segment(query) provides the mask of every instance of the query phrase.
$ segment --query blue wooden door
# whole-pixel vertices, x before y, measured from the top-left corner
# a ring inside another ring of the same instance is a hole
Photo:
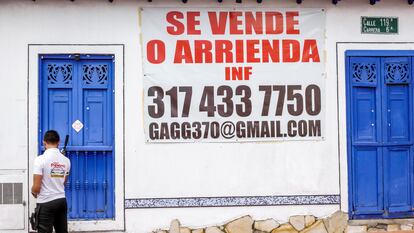
[[[347,71],[348,83],[347,87],[349,159],[350,167],[350,207],[351,217],[356,218],[382,217],[389,218],[413,216],[413,140],[412,136],[413,128],[413,100],[411,79],[412,71],[412,57],[347,57]]]
[[[113,57],[105,55],[41,55],[40,60],[40,105],[39,146],[44,132],[51,129],[57,130],[63,140],[66,134],[70,136],[69,144],[66,155],[70,158],[72,166],[69,180],[66,186],[66,190],[70,220],[114,219],[114,110],[113,69]],[[39,151],[44,149],[40,146]]]

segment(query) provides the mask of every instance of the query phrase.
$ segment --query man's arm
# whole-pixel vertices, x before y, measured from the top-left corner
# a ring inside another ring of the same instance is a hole
[[[43,176],[41,175],[34,174],[33,177],[33,184],[31,190],[32,195],[36,198],[38,197],[36,196],[40,193],[42,180]]]
[[[65,175],[65,176],[64,182],[65,186],[68,180],[69,175],[71,167],[70,159],[69,161],[68,159],[67,169]]]
[[[43,175],[43,166],[42,162],[39,157],[37,157],[34,162],[33,173],[33,184],[31,190],[32,195],[33,195],[36,199],[39,193],[40,193]]]

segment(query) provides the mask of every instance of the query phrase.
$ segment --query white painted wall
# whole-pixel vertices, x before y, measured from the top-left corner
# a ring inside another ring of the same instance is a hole
[[[297,5],[293,1],[266,1],[259,5],[254,0],[245,0],[242,5],[229,0],[221,4],[205,0],[192,0],[185,5],[177,0],[155,1],[151,3],[139,0],[106,2],[101,0],[55,1],[44,0],[32,1],[2,0],[0,4],[0,105],[2,126],[0,132],[0,169],[28,169],[28,159],[33,160],[36,146],[27,142],[36,140],[35,133],[28,130],[29,125],[34,123],[35,113],[28,114],[28,44],[125,44],[125,198],[168,197],[225,196],[323,194],[342,194],[342,210],[347,210],[345,120],[344,90],[340,89],[339,112],[341,116],[340,129],[338,133],[337,97],[337,71],[340,79],[339,87],[343,88],[344,68],[337,70],[337,42],[414,42],[412,9],[405,1],[385,0],[371,7],[366,0],[343,0],[336,7],[327,0],[305,0],[302,5]],[[325,96],[326,128],[324,141],[262,143],[238,143],[156,144],[146,144],[144,140],[142,98],[142,61],[140,37],[139,8],[144,6],[203,7],[223,6],[240,7],[321,7],[326,9],[326,85]],[[126,210],[126,232],[148,232],[158,227],[166,228],[172,218],[180,218],[184,224],[191,226],[203,226],[222,222],[248,213],[257,218],[273,217],[282,221],[286,220],[289,215],[310,213],[319,216],[328,215],[340,207],[334,206],[241,207],[223,208],[141,209]],[[360,30],[360,16],[399,16],[400,26],[399,35],[361,35]],[[340,143],[341,169],[339,169],[338,139]],[[385,45],[377,44],[368,49],[382,49]],[[29,79],[29,85],[35,85],[38,81]],[[119,176],[123,171],[117,169]],[[77,229],[83,229],[81,224]]]

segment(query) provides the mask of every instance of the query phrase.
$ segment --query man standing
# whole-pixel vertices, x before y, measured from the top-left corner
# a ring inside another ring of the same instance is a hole
[[[46,132],[43,139],[43,143],[45,148],[45,152],[36,158],[34,164],[32,194],[37,199],[38,217],[38,233],[52,233],[54,228],[56,233],[67,233],[67,206],[64,187],[70,170],[70,160],[59,152],[58,146],[60,141],[59,135],[54,129]]]

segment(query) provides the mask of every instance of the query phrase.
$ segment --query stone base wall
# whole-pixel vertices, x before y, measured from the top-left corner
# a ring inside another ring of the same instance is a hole
[[[202,228],[192,229],[181,225],[178,219],[172,221],[169,229],[152,231],[155,233],[361,233],[374,232],[397,231],[409,231],[413,232],[413,227],[414,219],[390,220],[354,220],[348,221],[348,214],[344,212],[339,211],[326,218],[317,218],[311,215],[301,215],[291,216],[288,222],[284,223],[280,223],[273,219],[255,220],[250,216],[244,216],[234,220],[230,221],[223,225],[213,226]]]

